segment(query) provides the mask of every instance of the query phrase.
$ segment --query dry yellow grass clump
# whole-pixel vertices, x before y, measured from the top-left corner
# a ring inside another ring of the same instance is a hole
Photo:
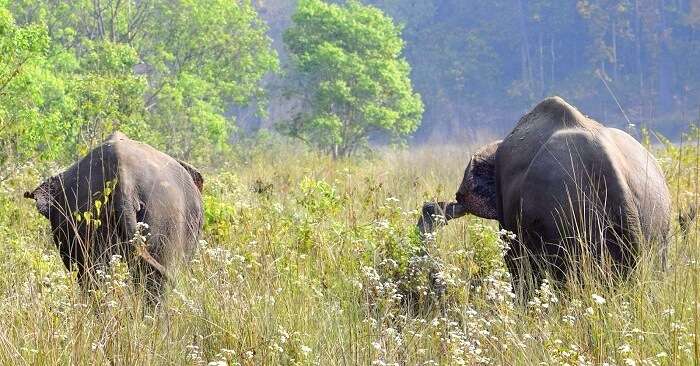
[[[452,198],[469,157],[469,148],[442,146],[403,151],[385,151],[361,159],[336,161],[291,147],[253,153],[205,173],[205,234],[192,265],[174,274],[176,285],[168,290],[165,302],[155,311],[145,310],[130,284],[128,272],[120,258],[114,258],[110,270],[101,274],[107,284],[88,296],[81,294],[72,275],[64,270],[50,237],[49,225],[20,194],[40,179],[37,171],[26,171],[0,185],[0,364],[196,364],[207,365],[312,364],[324,365],[551,364],[669,365],[688,364],[700,360],[698,299],[699,295],[698,230],[694,222],[685,236],[674,226],[668,270],[662,273],[652,252],[647,254],[629,281],[612,287],[585,280],[560,292],[546,281],[527,304],[515,304],[502,259],[503,246],[495,223],[468,217],[451,223],[423,248],[414,228],[423,201]],[[698,199],[698,150],[694,144],[685,147],[671,146],[657,149],[678,209],[683,210]]]

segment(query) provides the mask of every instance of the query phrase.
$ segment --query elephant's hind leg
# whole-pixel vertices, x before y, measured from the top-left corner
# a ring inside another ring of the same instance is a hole
[[[122,238],[122,242],[128,246],[126,252],[129,253],[127,260],[132,277],[136,286],[143,291],[148,305],[152,307],[158,304],[162,297],[164,283],[166,278],[165,269],[155,258],[153,258],[148,250],[148,241],[153,239],[149,238],[148,227],[139,224],[145,220],[143,204],[136,209],[133,204],[118,197],[115,201],[116,206],[118,207],[120,219],[120,230]]]

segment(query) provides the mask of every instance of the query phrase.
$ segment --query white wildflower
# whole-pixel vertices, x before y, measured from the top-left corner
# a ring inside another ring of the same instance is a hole
[[[602,305],[606,303],[606,299],[603,297],[597,294],[593,294],[591,295],[594,302],[599,305]]]
[[[626,343],[618,347],[618,352],[620,352],[622,354],[626,354],[631,352],[631,346],[628,344]]]

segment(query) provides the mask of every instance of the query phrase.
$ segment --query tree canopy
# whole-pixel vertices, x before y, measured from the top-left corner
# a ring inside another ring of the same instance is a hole
[[[625,114],[634,125],[644,125],[676,138],[689,122],[698,120],[700,104],[700,38],[700,0],[500,0],[488,1],[466,0],[363,0],[364,4],[376,6],[402,26],[401,35],[405,44],[403,53],[411,68],[411,79],[414,88],[421,96],[426,108],[421,125],[411,138],[414,143],[451,140],[462,141],[478,141],[507,133],[522,114],[547,95],[560,95],[597,119],[613,125],[627,126]],[[297,0],[267,0],[259,5],[277,40],[290,21],[287,10]],[[264,126],[289,116],[284,98],[277,98],[271,111],[271,118],[260,122]],[[284,60],[284,48],[278,48]]]
[[[13,16],[6,8],[0,7],[0,77],[0,182],[7,176],[12,168],[16,168],[27,159],[47,148],[41,146],[46,140],[45,135],[46,131],[41,128],[44,120],[56,117],[42,113],[42,106],[47,103],[42,98],[42,80],[45,76],[42,71],[42,66],[49,43],[49,39],[45,28],[39,25],[17,26]]]
[[[33,78],[44,115],[40,118],[45,142],[51,141],[57,154],[67,157],[79,154],[114,130],[119,129],[134,137],[144,140],[181,158],[199,160],[212,158],[228,149],[228,142],[236,124],[228,110],[233,106],[257,105],[263,110],[264,92],[261,82],[265,74],[278,69],[277,57],[265,32],[267,28],[249,1],[206,0],[202,1],[132,0],[80,1],[60,2],[41,0],[19,0],[3,6],[10,9],[23,29],[41,29],[46,43],[42,56],[44,80]]]
[[[284,40],[292,56],[294,69],[291,75],[294,94],[299,101],[301,109],[289,121],[281,125],[281,130],[329,152],[335,156],[347,156],[366,145],[371,134],[385,134],[397,141],[412,133],[420,124],[423,106],[419,95],[413,91],[409,77],[410,67],[401,54],[404,45],[400,35],[400,28],[379,10],[356,1],[350,1],[343,5],[327,3],[321,0],[301,0],[293,19],[293,24],[284,35]]]
[[[549,95],[560,95],[603,122],[614,125],[639,124],[674,137],[700,115],[700,0],[494,0],[363,0],[336,1],[306,0],[233,0],[75,0],[0,0],[2,19],[0,74],[0,172],[32,160],[71,161],[116,128],[185,160],[211,161],[228,151],[242,121],[248,131],[277,124],[279,130],[335,155],[348,155],[372,141],[393,142],[455,139],[461,141],[503,135],[537,101]],[[271,38],[285,65],[280,66]],[[269,95],[275,98],[267,109]]]

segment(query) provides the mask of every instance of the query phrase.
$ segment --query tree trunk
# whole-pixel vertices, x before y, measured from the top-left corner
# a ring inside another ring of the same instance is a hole
[[[556,58],[554,46],[554,36],[552,35],[550,39],[550,53],[551,57],[550,72],[550,85],[555,85],[555,68]]]
[[[544,97],[545,92],[544,69],[544,56],[543,35],[541,31],[539,34],[539,74],[540,80],[539,85],[540,97]]]
[[[666,37],[666,30],[667,26],[665,9],[666,1],[661,0],[661,5],[659,11],[660,16],[659,23],[659,29],[658,33],[665,36],[659,37],[658,44],[657,68],[658,72],[657,81],[657,109],[659,114],[663,114],[671,109],[673,96],[672,86],[673,82],[673,62],[670,57],[671,50],[669,41]]]
[[[640,96],[644,96],[644,77],[641,52],[641,42],[642,36],[640,16],[639,0],[635,0],[635,28],[636,50],[636,63],[639,81],[639,92]]]
[[[617,36],[616,38],[617,29],[616,22],[615,18],[613,18],[612,23],[612,42],[613,52],[612,56],[613,60],[612,59],[613,65],[613,73],[615,81],[616,83],[619,77],[618,70],[617,44]]]
[[[529,40],[526,22],[525,6],[524,2],[528,0],[518,0],[519,9],[520,9],[519,15],[520,30],[522,42],[521,43],[521,67],[523,79],[525,80],[529,93],[528,97],[532,98],[533,85],[532,68],[530,57],[530,53]]]

